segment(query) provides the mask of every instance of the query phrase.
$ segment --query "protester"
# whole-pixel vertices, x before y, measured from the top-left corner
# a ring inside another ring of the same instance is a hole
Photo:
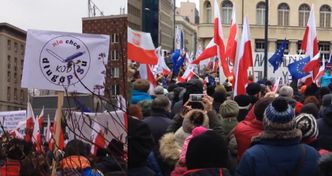
[[[148,80],[140,79],[138,79],[133,83],[133,87],[131,101],[132,104],[136,104],[141,101],[146,100],[152,100],[152,98],[149,94],[148,92],[150,87],[150,84]]]
[[[241,159],[238,167],[236,171],[236,175],[301,175],[305,176],[306,175],[310,176],[318,174],[318,164],[319,154],[315,149],[305,144],[300,144],[301,136],[302,136],[301,131],[295,128],[295,115],[294,110],[285,99],[278,98],[268,105],[264,113],[263,124],[264,130],[262,134],[254,138],[252,146],[246,151]]]
[[[332,64],[330,63],[329,62],[326,66],[326,69],[323,76],[321,77],[320,81],[320,85],[321,87],[325,87],[330,86],[328,85],[332,83]]]
[[[325,107],[324,108],[322,115],[317,121],[318,129],[319,133],[318,138],[319,144],[321,149],[325,149],[331,151],[332,151],[332,104],[330,101],[330,104]]]
[[[250,98],[250,102],[251,104],[255,104],[256,101],[262,97],[261,90],[262,92],[262,88],[260,84],[253,82],[251,83],[249,83],[246,88],[246,92],[247,94]]]
[[[295,100],[294,97],[294,91],[292,87],[288,86],[282,86],[279,90],[278,92],[280,97],[285,98],[287,100],[288,104],[290,104],[295,110],[296,114],[299,114],[301,109],[303,105],[301,102]]]
[[[314,116],[310,114],[302,113],[295,117],[296,124],[296,128],[301,130],[302,134],[302,142],[309,145],[313,147],[317,150],[319,150],[318,135],[318,128],[316,120]]]
[[[227,100],[221,104],[219,113],[221,116],[221,122],[222,126],[225,131],[226,134],[229,134],[231,131],[236,125],[238,123],[237,118],[237,117],[239,113],[239,107],[237,103],[235,101],[231,100]]]
[[[238,95],[234,97],[234,101],[237,102],[237,103],[239,107],[239,113],[237,117],[238,122],[242,121],[243,120],[244,120],[252,106],[251,101],[250,103],[250,99],[248,95]]]

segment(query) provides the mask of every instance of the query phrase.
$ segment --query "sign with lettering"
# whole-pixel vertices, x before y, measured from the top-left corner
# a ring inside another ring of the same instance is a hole
[[[107,64],[109,47],[109,36],[105,35],[85,34],[34,30],[28,30],[26,47],[24,59],[24,63],[22,81],[22,87],[27,88],[31,88],[53,90],[84,93],[89,93],[92,91],[103,95],[104,89],[103,85],[105,77],[105,65]]]
[[[26,119],[26,111],[25,110],[21,111],[8,111],[0,112],[0,121],[2,126],[3,124],[4,130],[9,131],[16,129],[18,126],[19,122],[25,121]],[[3,132],[1,128],[0,132],[1,130],[0,134],[4,133]],[[23,130],[23,127],[22,129],[19,130]]]

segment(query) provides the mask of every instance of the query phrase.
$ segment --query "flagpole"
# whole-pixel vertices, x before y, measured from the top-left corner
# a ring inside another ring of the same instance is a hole
[[[265,0],[266,7],[265,16],[265,28],[264,32],[265,34],[264,41],[265,39],[264,55],[264,78],[268,79],[267,78],[268,74],[267,75],[267,70],[268,54],[268,21],[269,5],[269,0]]]

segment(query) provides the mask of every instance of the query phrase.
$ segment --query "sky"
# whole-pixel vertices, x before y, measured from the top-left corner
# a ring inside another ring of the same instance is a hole
[[[82,33],[82,17],[88,17],[88,0],[0,0],[1,3],[0,8],[0,22],[6,22],[11,24],[24,30],[31,29],[48,30],[70,32],[75,32]],[[97,6],[105,15],[112,15],[120,13],[120,7],[125,7],[127,12],[127,0],[92,0]]]
[[[190,0],[188,1],[196,3],[196,7],[199,12],[199,0]],[[176,0],[176,6],[179,7],[180,7],[180,2],[185,2],[188,0]]]

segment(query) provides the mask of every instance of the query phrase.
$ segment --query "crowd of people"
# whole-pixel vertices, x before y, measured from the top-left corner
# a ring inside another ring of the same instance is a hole
[[[332,113],[332,84],[325,87],[320,87],[315,84],[307,85],[298,85],[296,80],[289,85],[280,85],[276,92],[272,91],[273,84],[269,80],[251,81],[246,87],[246,94],[233,96],[232,85],[227,80],[223,85],[214,81],[214,74],[206,75],[207,79],[196,77],[184,83],[178,83],[170,80],[166,86],[160,78],[157,86],[153,86],[148,80],[138,79],[132,71],[130,104],[128,111],[128,139],[129,143],[128,152],[128,175],[135,176],[143,175],[148,176],[183,176],[233,175],[246,176],[261,175],[292,176],[296,175],[307,176],[322,175],[332,175]]]

